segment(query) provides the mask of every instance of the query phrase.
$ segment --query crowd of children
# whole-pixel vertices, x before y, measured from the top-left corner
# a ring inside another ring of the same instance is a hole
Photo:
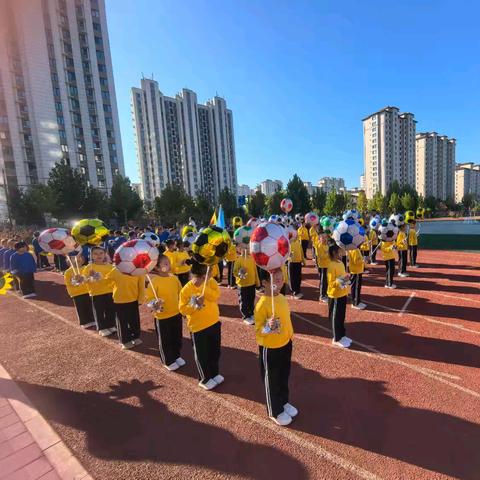
[[[221,352],[221,327],[218,303],[223,268],[208,268],[192,260],[188,242],[164,236],[156,266],[148,278],[125,275],[112,265],[111,259],[116,248],[128,238],[134,238],[140,233],[134,230],[127,235],[116,230],[104,245],[89,248],[72,258],[68,269],[65,257],[57,269],[64,271],[66,289],[73,302],[81,328],[95,328],[102,337],[117,334],[122,349],[129,349],[142,344],[139,305],[146,304],[152,312],[161,362],[171,372],[186,364],[181,355],[183,319],[190,332],[200,387],[211,391],[224,381],[219,364]],[[333,242],[323,228],[298,225],[297,235],[291,239],[291,254],[286,266],[270,274],[257,267],[246,245],[231,246],[225,258],[227,287],[237,289],[240,313],[244,323],[254,326],[259,351],[260,371],[264,383],[268,415],[279,425],[288,425],[299,412],[289,401],[288,381],[290,372],[293,330],[288,302],[285,295],[287,283],[292,298],[301,300],[302,268],[306,263],[307,250],[310,244],[319,276],[319,301],[327,303],[334,345],[349,348],[353,340],[346,336],[345,319],[349,285],[352,308],[364,310],[367,306],[361,299],[362,277],[368,264],[376,265],[377,248],[381,250],[386,269],[385,288],[394,288],[395,254],[397,250],[400,276],[407,276],[407,258],[409,252],[411,266],[416,267],[418,239],[414,228],[401,227],[396,242],[380,242],[374,229],[367,229],[365,243],[358,249],[345,252]],[[13,274],[16,281],[15,287],[26,299],[35,296],[34,275],[38,268],[51,268],[47,257],[38,243],[38,236],[35,232],[32,239],[33,257],[27,244],[14,238],[0,240],[0,270]],[[255,305],[257,293],[260,297]]]

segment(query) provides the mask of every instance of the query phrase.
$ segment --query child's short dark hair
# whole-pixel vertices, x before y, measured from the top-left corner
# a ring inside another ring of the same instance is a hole
[[[96,250],[99,250],[105,253],[105,249],[99,246],[92,246],[90,249],[90,253],[91,253]]]
[[[259,279],[261,282],[270,280],[270,272],[267,271],[267,270],[260,268],[258,272],[259,278]]]
[[[162,253],[164,252],[160,252],[157,260],[157,264],[155,265],[159,266],[161,261],[166,258],[169,258],[167,257]]]
[[[340,250],[340,247],[333,241],[328,243],[328,251],[330,259],[333,259],[333,255]]]
[[[175,244],[175,240],[173,239],[169,239],[165,242],[166,246],[170,246]]]
[[[176,246],[179,247],[185,247],[185,243],[189,243],[187,242],[183,242],[183,240],[177,240],[176,242]]]
[[[14,248],[15,250],[19,250],[21,248],[27,247],[27,245],[24,241],[20,241],[15,243]]]
[[[201,276],[205,276],[207,272],[207,266],[195,261],[192,261],[191,270],[192,275]]]
[[[121,230],[117,230],[113,233],[118,236],[122,235],[122,231]]]

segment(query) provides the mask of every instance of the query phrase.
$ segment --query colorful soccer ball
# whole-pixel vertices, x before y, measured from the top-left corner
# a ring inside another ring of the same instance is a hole
[[[403,214],[392,214],[389,219],[389,223],[392,223],[394,226],[399,227],[405,224],[405,218]]]
[[[280,207],[283,212],[288,213],[293,209],[293,204],[292,200],[288,198],[284,198],[280,203]]]
[[[312,212],[310,212],[305,215],[305,223],[310,224],[308,225],[314,226],[318,225],[319,221],[319,217],[316,213]]]
[[[388,225],[382,225],[379,229],[379,233],[378,235],[380,239],[381,240],[386,242],[395,241],[397,237],[398,233],[398,228],[394,225],[391,223],[386,224]]]
[[[74,224],[72,231],[72,235],[80,245],[99,245],[109,233],[109,231],[101,219],[83,219]]]
[[[346,250],[353,250],[359,247],[365,240],[365,232],[363,227],[359,225],[356,221],[351,218],[346,219],[348,220],[340,221],[333,232],[332,237],[338,246]]]
[[[365,222],[363,218],[361,217],[358,218],[358,222],[361,226],[365,226]]]
[[[386,218],[382,218],[380,222],[380,225],[383,226],[387,226],[389,224],[389,220]]]
[[[38,238],[39,243],[42,249],[50,253],[60,255],[66,255],[74,251],[78,251],[80,246],[67,229],[61,228],[50,228],[43,231]]]
[[[198,233],[196,232],[190,231],[183,237],[182,241],[189,244],[189,248],[191,248],[194,242],[198,236]]]
[[[289,257],[290,253],[290,245],[284,228],[274,223],[266,222],[261,224],[253,231],[250,242],[250,252],[256,264],[263,269],[270,271],[280,268],[286,261]]]
[[[381,221],[378,217],[372,217],[369,223],[371,229],[376,230],[380,227]]]
[[[234,240],[237,245],[243,244],[244,245],[248,245],[250,241],[251,236],[253,232],[253,228],[248,226],[244,226],[239,228],[234,232],[234,237],[233,235]]]
[[[343,216],[343,220],[352,219],[356,221],[360,218],[360,215],[358,211],[354,209],[351,209],[344,212]]]
[[[425,214],[425,209],[422,207],[418,207],[416,211],[416,217],[420,219],[423,219]]]
[[[201,229],[197,238],[192,245],[193,256],[196,261],[207,266],[212,266],[219,263],[227,253],[231,243],[231,238],[227,231],[217,226],[211,225],[202,229]]]
[[[280,224],[282,220],[282,217],[279,215],[273,214],[275,215],[271,215],[268,220],[270,222]]]
[[[147,274],[156,266],[159,254],[159,252],[157,248],[147,240],[135,239],[123,243],[115,252],[113,260],[118,270],[125,274],[134,276],[138,276]]]
[[[150,232],[148,231],[141,234],[140,239],[146,240],[153,244],[154,246],[158,247],[160,244],[160,239],[158,235],[152,232]]]
[[[328,233],[332,233],[334,228],[335,220],[333,217],[327,216],[323,216],[320,221],[320,224],[325,232]]]
[[[236,216],[232,218],[232,226],[234,229],[238,229],[238,228],[242,227],[243,223],[242,217]]]
[[[415,212],[411,211],[413,210],[409,210],[405,212],[405,221],[410,224],[414,222],[415,222]]]
[[[254,229],[261,223],[258,218],[252,217],[247,222],[247,226],[252,227],[250,228]]]
[[[284,226],[288,226],[293,225],[294,221],[294,220],[291,216],[287,215],[284,215],[282,218],[282,223]]]
[[[182,238],[186,236],[188,233],[193,232],[191,233],[196,232],[196,228],[192,225],[187,225],[183,227],[181,233]]]
[[[303,223],[304,219],[304,215],[303,215],[299,213],[295,215],[295,220],[300,223]]]

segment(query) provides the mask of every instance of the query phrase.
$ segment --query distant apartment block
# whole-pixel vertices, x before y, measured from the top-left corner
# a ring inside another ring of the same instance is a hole
[[[455,198],[455,154],[456,140],[443,135],[438,135],[435,131],[416,134],[416,189],[419,195],[428,196],[432,196],[443,200]]]
[[[324,191],[329,192],[333,190],[338,192],[343,189],[345,189],[345,182],[343,178],[329,177],[323,177],[318,181],[317,185],[320,189]]]
[[[282,190],[283,186],[283,182],[279,180],[273,180],[267,179],[263,181],[259,184],[260,190],[264,195],[270,195],[274,194],[277,190]]]
[[[469,162],[470,163],[457,164],[455,172],[455,202],[460,203],[465,195],[471,194],[478,199],[480,199],[480,165]]]
[[[237,186],[237,195],[240,196],[249,196],[252,194],[252,190],[248,185],[244,184]]]
[[[214,202],[220,193],[226,186],[232,193],[237,194],[237,175],[232,111],[228,109],[224,99],[217,96],[203,104],[198,103],[196,93],[188,89],[184,89],[173,98],[164,95],[159,89],[157,81],[150,79],[141,79],[141,88],[131,88],[131,105],[137,153],[137,160],[142,187],[142,197],[150,201],[160,195],[162,190],[169,184],[182,185],[187,193],[195,197],[201,191]]]

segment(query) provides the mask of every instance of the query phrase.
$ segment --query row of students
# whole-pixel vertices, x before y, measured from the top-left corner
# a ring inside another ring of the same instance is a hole
[[[28,246],[25,242],[12,239],[3,239],[1,243],[0,254],[0,271],[9,273],[14,277],[13,286],[14,290],[19,292],[25,299],[35,297],[36,295],[35,290],[34,275],[37,269],[36,262],[34,258],[29,251]]]

